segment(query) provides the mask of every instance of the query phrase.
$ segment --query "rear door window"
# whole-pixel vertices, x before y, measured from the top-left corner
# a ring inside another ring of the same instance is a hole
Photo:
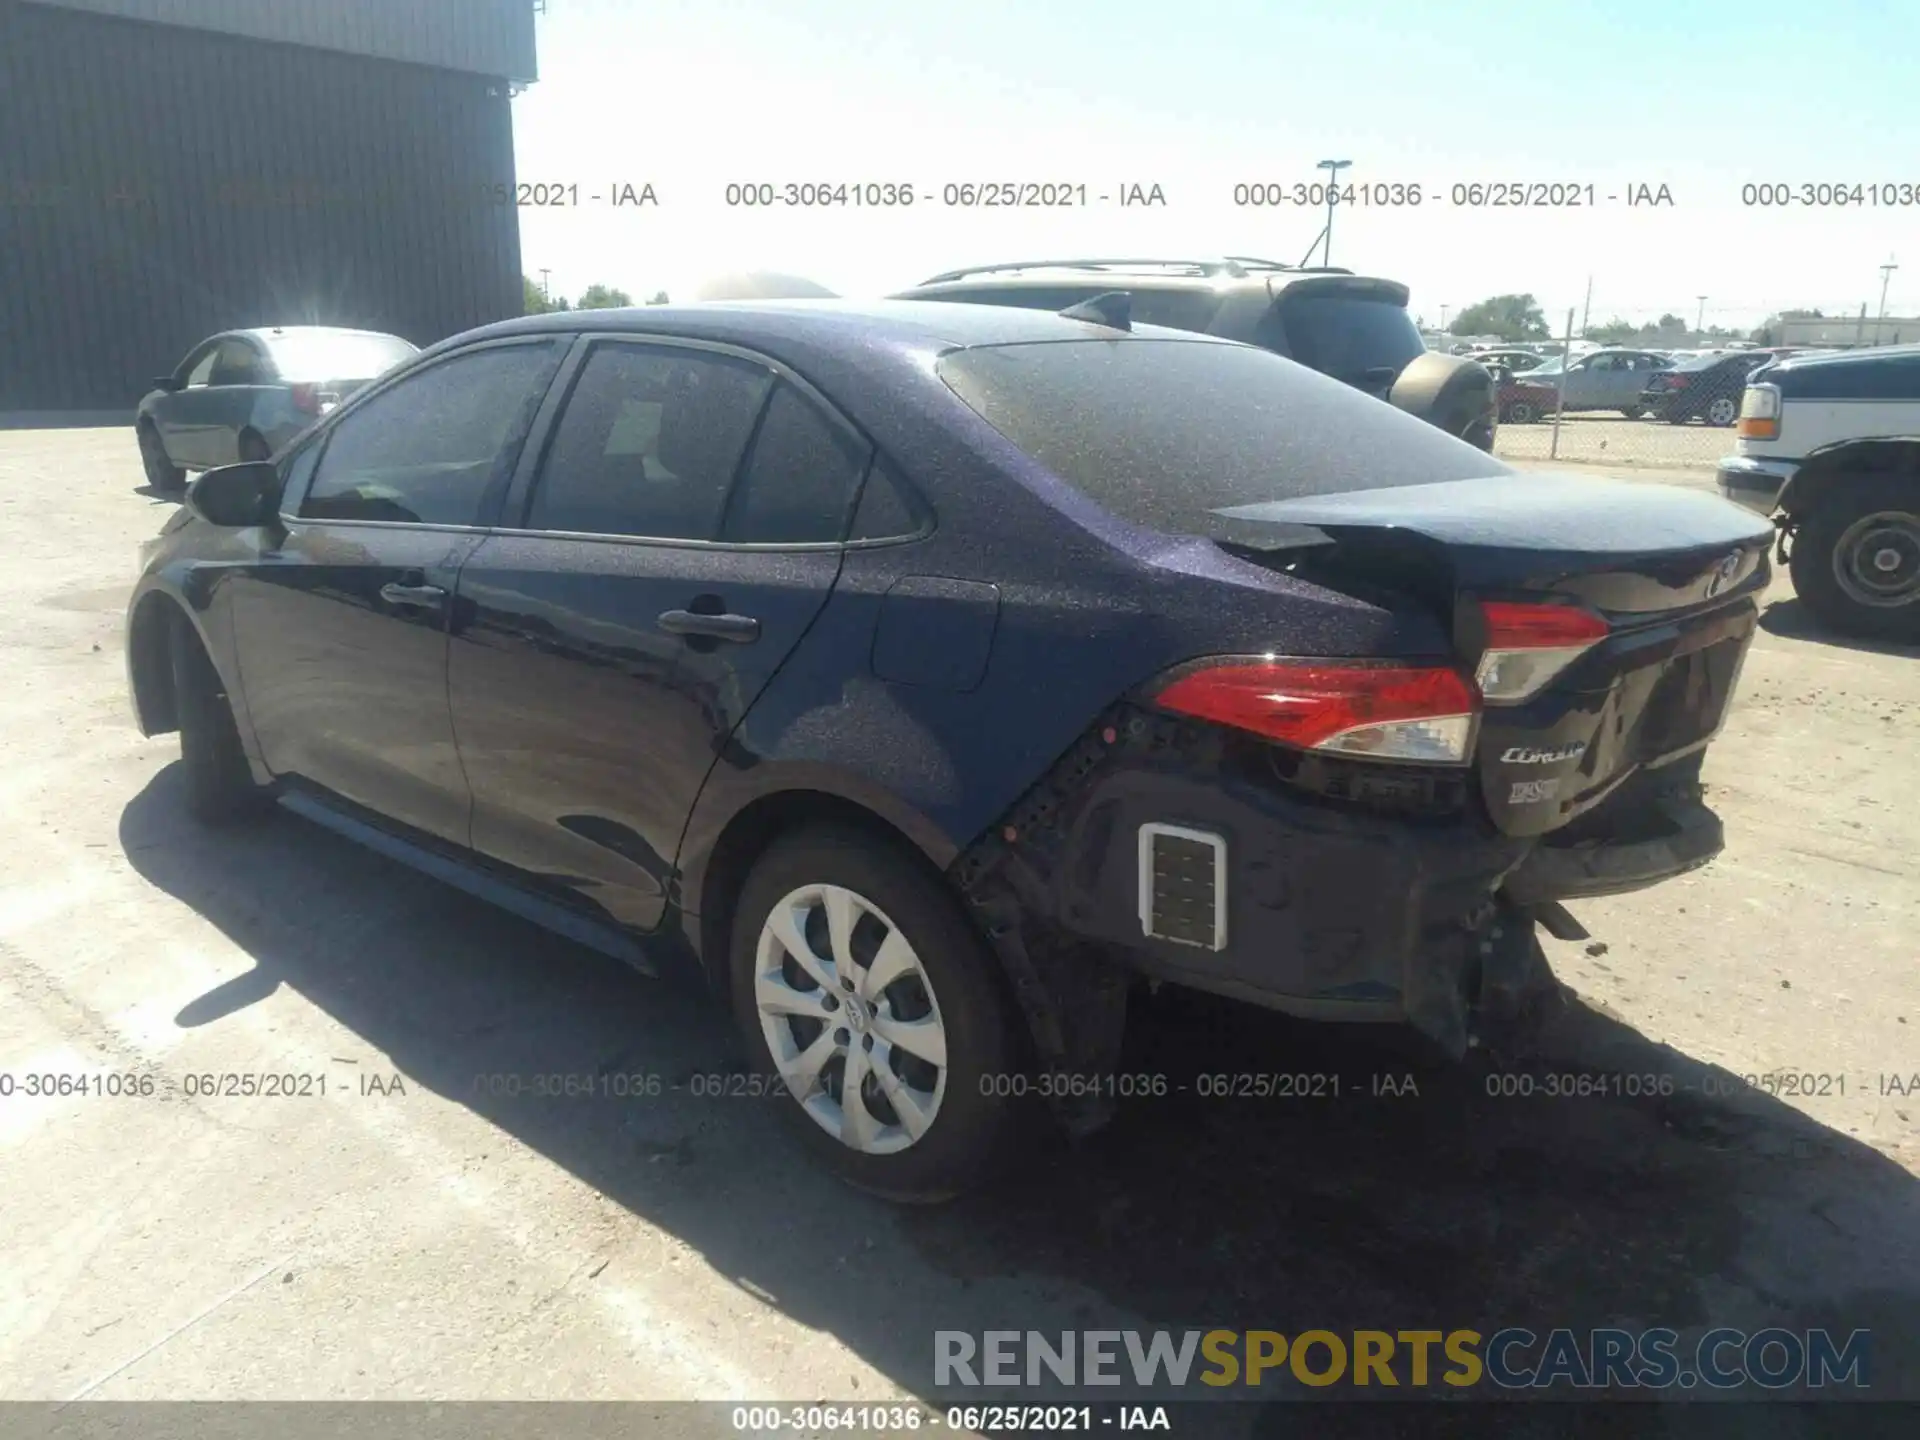
[[[845,537],[850,509],[871,450],[864,441],[826,415],[791,384],[781,383],[774,391],[753,441],[752,449],[728,503],[720,539],[736,543],[769,544],[813,544],[838,542]]]
[[[1178,533],[1207,533],[1213,509],[1285,499],[1509,473],[1497,459],[1415,417],[1255,347],[1208,341],[1145,337],[982,347],[951,351],[938,362],[938,372],[959,398],[1041,465],[1114,514],[1135,524]]]
[[[537,530],[701,541],[715,540],[728,494],[774,378],[763,365],[726,355],[674,347],[603,343],[594,347],[562,410],[531,498],[525,526]]]

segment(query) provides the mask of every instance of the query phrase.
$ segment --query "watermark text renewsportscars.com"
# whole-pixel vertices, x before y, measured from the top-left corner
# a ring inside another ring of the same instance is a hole
[[[1289,1334],[1271,1330],[935,1331],[933,1383],[935,1387],[1020,1387],[1255,1388],[1295,1383],[1312,1387],[1567,1389],[1586,1391],[1759,1388],[1870,1389],[1871,1331],[1715,1328],[1689,1340],[1667,1327],[1639,1330],[1504,1327],[1496,1329],[1305,1330]]]

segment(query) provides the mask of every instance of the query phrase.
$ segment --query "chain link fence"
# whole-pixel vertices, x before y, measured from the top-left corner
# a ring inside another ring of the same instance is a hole
[[[1495,453],[1505,460],[1707,471],[1735,449],[1735,427],[1744,390],[1753,372],[1784,354],[1920,342],[1920,304],[1871,312],[1858,303],[1771,310],[1709,306],[1696,299],[1691,305],[1588,307],[1586,321],[1565,311],[1546,317],[1552,335],[1507,342],[1495,336],[1429,332],[1429,347],[1465,353],[1496,369],[1500,408]]]

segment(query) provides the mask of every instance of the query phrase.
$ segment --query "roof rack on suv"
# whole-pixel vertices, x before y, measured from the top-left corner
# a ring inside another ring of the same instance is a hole
[[[1225,256],[1217,259],[1197,260],[1158,258],[1102,258],[1038,260],[965,267],[936,275],[921,283],[927,285],[943,283],[979,275],[1034,270],[1138,271],[1151,269],[1181,271],[1201,277],[1225,275],[1237,278],[1256,271],[1281,271],[1307,273],[1352,274],[1350,270],[1337,267],[1297,266],[1257,257]]]

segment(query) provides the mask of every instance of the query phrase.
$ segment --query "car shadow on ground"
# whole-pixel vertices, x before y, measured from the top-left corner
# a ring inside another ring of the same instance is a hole
[[[1789,597],[1772,603],[1763,610],[1759,621],[1761,628],[1776,637],[1814,642],[1833,647],[1877,654],[1920,658],[1920,644],[1906,644],[1853,637],[1835,631],[1818,620],[1798,597]]]
[[[200,831],[185,818],[174,764],[125,807],[119,839],[136,872],[216,925],[255,961],[255,969],[186,1005],[175,1024],[213,1025],[286,985],[321,1008],[407,1078],[477,1113],[638,1216],[698,1250],[717,1273],[840,1341],[905,1389],[931,1399],[982,1398],[932,1390],[934,1330],[1130,1328],[1352,1330],[1739,1326],[1874,1331],[1874,1392],[1920,1394],[1920,1376],[1906,1358],[1920,1329],[1920,1192],[1910,1174],[1872,1149],[1752,1090],[1724,1102],[1700,1064],[1583,1005],[1567,1012],[1531,1098],[1500,1094],[1483,1067],[1436,1064],[1402,1033],[1315,1026],[1166,989],[1136,1013],[1125,1072],[1166,1078],[1168,1093],[1127,1102],[1109,1130],[1080,1146],[1043,1140],[1013,1176],[950,1207],[902,1211],[845,1190],[810,1166],[769,1101],[705,1096],[702,1077],[740,1072],[742,1051],[722,1010],[691,986],[653,982],[287,815],[235,832]],[[1830,1434],[1815,1418],[1779,1408],[1765,1422],[1672,1415],[1673,1406],[1620,1405],[1574,1430],[1566,1408],[1343,1405],[1333,1410],[1235,1406],[1237,1434]],[[661,1076],[657,1098],[543,1100],[506,1093],[550,1073]],[[1202,1096],[1203,1075],[1337,1075],[1315,1099]],[[1548,1074],[1656,1077],[1582,1099],[1538,1094]],[[1356,1397],[1292,1386],[1289,1399]]]

